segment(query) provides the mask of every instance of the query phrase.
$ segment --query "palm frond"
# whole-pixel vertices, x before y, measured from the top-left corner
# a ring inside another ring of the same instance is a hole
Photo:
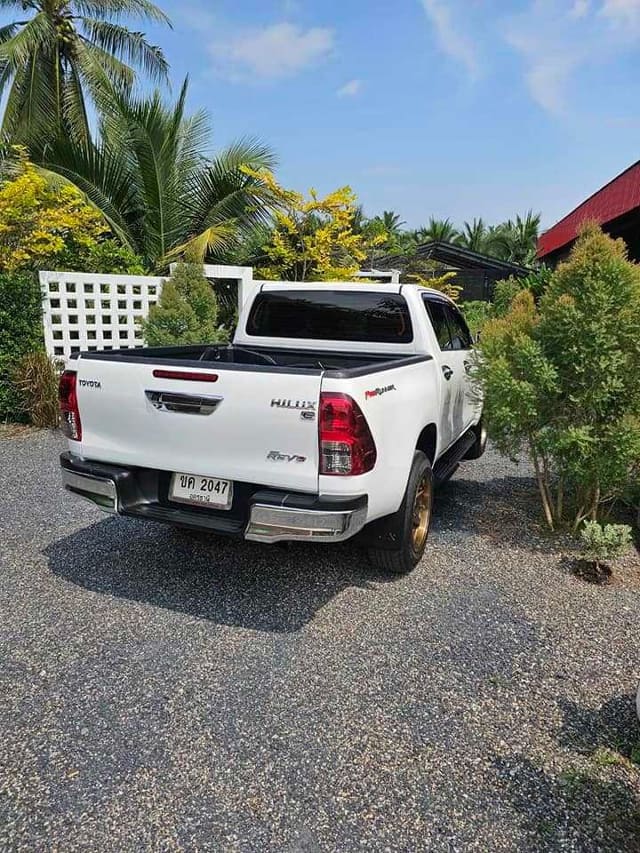
[[[35,55],[48,46],[49,50],[55,35],[49,19],[45,13],[41,12],[28,21],[22,28],[18,28],[12,37],[5,39],[0,45],[0,62],[5,62],[15,70],[19,70]]]
[[[120,17],[135,18],[165,24],[171,28],[172,24],[168,16],[157,6],[147,0],[74,0],[74,6],[80,14],[92,17],[115,19]]]
[[[216,255],[227,250],[236,243],[237,235],[237,223],[228,221],[210,226],[201,233],[189,239],[182,244],[174,247],[167,254],[164,260],[168,262],[178,257],[183,257],[194,262],[203,263],[209,255]]]
[[[70,66],[66,74],[62,91],[63,112],[65,117],[65,123],[71,138],[79,142],[89,143],[89,135],[87,131],[89,124],[85,100],[81,81],[76,66]]]
[[[43,157],[43,168],[69,181],[101,212],[114,232],[124,244],[136,252],[140,250],[139,230],[144,213],[137,192],[135,176],[118,155],[102,146],[98,147],[92,144],[79,144],[68,138],[60,138],[48,144]]]
[[[168,64],[161,49],[148,43],[143,33],[131,31],[125,27],[115,23],[85,17],[81,20],[87,39],[107,53],[121,58],[129,64],[142,68],[151,79],[162,80],[168,80]]]

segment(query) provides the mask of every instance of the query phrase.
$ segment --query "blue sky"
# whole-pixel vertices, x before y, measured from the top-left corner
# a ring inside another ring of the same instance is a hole
[[[637,89],[640,69],[640,0],[381,0],[158,0],[173,20],[174,29],[147,28],[151,39],[163,47],[171,64],[175,91],[186,73],[190,75],[190,106],[210,111],[217,147],[245,134],[259,136],[277,151],[281,182],[301,190],[313,185],[322,193],[349,182],[370,214],[391,208],[416,227],[433,215],[460,221],[482,215],[490,223],[529,209],[540,210],[547,226],[640,156],[640,114]]]

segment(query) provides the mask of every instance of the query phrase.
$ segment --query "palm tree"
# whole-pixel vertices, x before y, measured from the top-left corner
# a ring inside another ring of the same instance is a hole
[[[523,218],[517,215],[514,222],[510,219],[495,228],[491,238],[492,245],[496,253],[503,259],[523,265],[531,265],[535,259],[541,217],[540,213],[534,214],[530,209]]]
[[[155,80],[166,80],[168,67],[161,49],[148,43],[143,33],[132,31],[118,21],[124,17],[170,24],[166,15],[149,0],[0,0],[0,9],[18,9],[22,14],[19,19],[0,28],[0,98],[6,96],[6,106],[0,135],[6,140],[31,144],[39,152],[43,140],[63,133],[85,141],[89,136],[89,113],[92,107],[100,113],[110,101],[114,89],[130,89],[135,79],[134,65]]]
[[[402,230],[402,226],[406,224],[400,217],[400,216],[393,211],[388,211],[384,210],[381,217],[379,217],[386,232],[391,236],[398,236]]]
[[[487,228],[482,218],[474,218],[471,224],[464,222],[463,229],[459,236],[458,241],[460,245],[469,250],[482,253],[487,251]]]
[[[416,235],[421,242],[439,241],[455,243],[459,237],[459,233],[449,219],[440,220],[430,217],[428,225],[417,230]]]
[[[268,148],[254,140],[241,140],[211,159],[207,155],[209,128],[206,112],[200,111],[191,116],[185,116],[186,79],[176,104],[166,106],[159,92],[137,99],[128,94],[118,95],[110,114],[103,118],[97,142],[83,142],[67,138],[58,139],[45,149],[44,167],[75,185],[102,213],[113,231],[124,245],[143,257],[149,267],[163,269],[171,258],[187,256],[191,259],[222,258],[236,246],[240,236],[267,219],[268,194],[256,170],[274,167],[274,157]]]

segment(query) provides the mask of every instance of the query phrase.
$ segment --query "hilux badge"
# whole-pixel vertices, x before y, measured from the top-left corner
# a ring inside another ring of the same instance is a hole
[[[315,401],[303,400],[294,400],[282,398],[273,398],[271,401],[271,407],[285,408],[287,409],[302,410],[315,411],[316,404]]]

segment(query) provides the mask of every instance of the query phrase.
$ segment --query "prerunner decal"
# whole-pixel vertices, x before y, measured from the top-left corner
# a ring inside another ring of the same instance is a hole
[[[365,400],[372,399],[370,398],[376,397],[388,392],[397,390],[394,384],[387,385],[389,386],[380,387],[370,390],[365,391]]]

